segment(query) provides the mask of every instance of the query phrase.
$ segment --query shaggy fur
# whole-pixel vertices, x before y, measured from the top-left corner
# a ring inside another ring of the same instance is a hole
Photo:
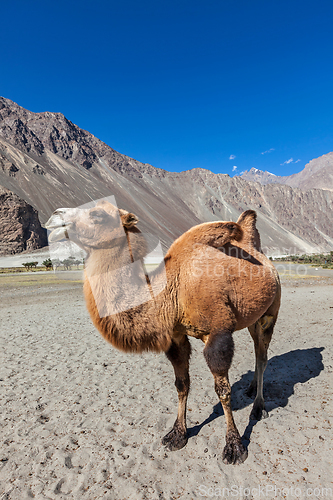
[[[226,445],[223,456],[226,463],[240,463],[245,460],[247,453],[243,446],[232,416],[228,372],[233,357],[233,346],[232,333],[248,326],[256,348],[256,371],[250,389],[257,392],[251,418],[259,418],[265,413],[262,392],[262,379],[267,360],[267,351],[280,305],[280,285],[276,269],[260,250],[260,238],[256,226],[256,213],[250,210],[242,214],[236,222],[209,222],[193,227],[174,242],[167,253],[163,262],[151,276],[146,278],[151,296],[144,303],[125,311],[101,318],[96,304],[101,299],[105,299],[106,289],[101,285],[96,288],[93,295],[89,279],[95,276],[113,276],[113,271],[143,258],[147,250],[144,238],[135,226],[138,221],[136,216],[123,210],[118,210],[105,200],[88,210],[60,209],[51,218],[47,226],[55,227],[60,215],[65,224],[64,233],[87,251],[84,290],[87,307],[94,324],[106,340],[115,347],[126,352],[156,351],[166,353],[174,368],[179,401],[178,414],[174,427],[163,440],[170,450],[178,449],[187,443],[186,419],[186,405],[189,388],[189,372],[190,345],[186,336],[191,336],[202,340],[206,344],[204,355],[214,377],[216,391],[222,403],[227,423]],[[131,290],[121,289],[116,279],[107,284],[113,291],[113,297],[131,294]],[[166,272],[167,284],[158,295],[154,296],[151,283],[162,283]],[[119,231],[119,217],[124,231]]]

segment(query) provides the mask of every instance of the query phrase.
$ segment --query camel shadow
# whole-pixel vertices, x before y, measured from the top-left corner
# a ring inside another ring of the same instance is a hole
[[[268,413],[274,409],[280,407],[285,407],[288,403],[289,397],[294,394],[294,386],[298,383],[304,383],[313,378],[317,377],[324,368],[321,352],[325,347],[317,347],[308,349],[299,349],[277,356],[272,357],[268,362],[264,377],[264,389],[265,407]],[[236,411],[252,405],[253,399],[247,396],[245,392],[253,378],[254,371],[248,371],[246,374],[242,375],[241,379],[233,384],[232,389],[232,410]],[[205,421],[188,429],[188,438],[198,435],[204,426],[223,415],[223,410],[220,402],[213,407],[213,411]],[[248,446],[253,427],[257,424],[257,420],[250,420],[244,432],[242,439],[245,446]]]
[[[229,256],[232,257],[242,260],[246,260],[251,263],[258,266],[262,266],[263,264],[259,261],[252,255],[243,249],[229,243],[226,243],[223,247],[219,247],[219,250]]]

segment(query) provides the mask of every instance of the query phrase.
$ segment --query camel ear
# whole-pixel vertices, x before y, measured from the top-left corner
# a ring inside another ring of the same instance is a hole
[[[125,228],[129,228],[135,226],[139,221],[139,220],[136,215],[135,215],[132,213],[130,213],[125,210],[119,209],[119,212],[121,220],[122,223]]]

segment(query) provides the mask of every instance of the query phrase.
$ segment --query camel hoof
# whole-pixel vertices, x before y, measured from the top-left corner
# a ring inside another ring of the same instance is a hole
[[[188,432],[182,433],[180,430],[173,428],[170,432],[163,437],[162,441],[162,445],[166,446],[167,450],[172,451],[176,451],[182,448],[186,445],[188,440],[187,433]]]
[[[228,439],[228,434],[226,438],[226,443],[225,447],[223,451],[222,458],[224,463],[227,464],[237,465],[242,463],[247,459],[248,453],[246,449],[243,445],[239,436],[230,436]]]
[[[259,421],[264,418],[268,418],[268,412],[264,409],[266,408],[262,407],[258,406],[259,407],[253,407],[250,417],[251,420],[255,420]]]

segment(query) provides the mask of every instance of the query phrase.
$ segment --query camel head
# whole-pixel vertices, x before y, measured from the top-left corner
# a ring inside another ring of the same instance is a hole
[[[106,200],[99,200],[95,207],[87,208],[63,208],[57,209],[46,223],[46,228],[50,230],[49,238],[49,242],[52,243],[65,239],[69,239],[88,252],[93,249],[109,248],[115,246],[119,240],[125,236],[125,232],[129,230],[133,230],[139,219],[134,214],[130,213],[125,210],[119,209]]]

